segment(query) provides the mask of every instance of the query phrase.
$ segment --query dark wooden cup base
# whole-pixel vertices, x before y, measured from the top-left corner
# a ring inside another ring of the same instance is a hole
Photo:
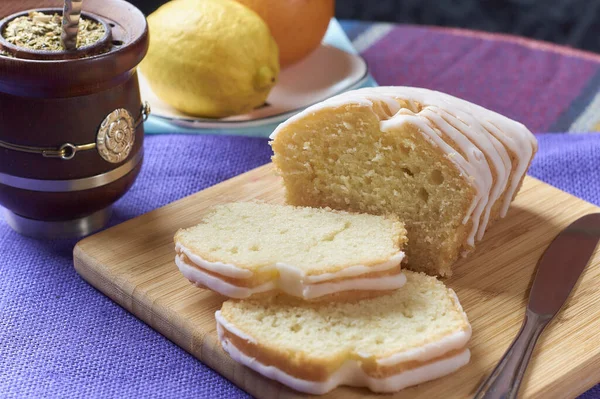
[[[110,206],[93,213],[77,219],[66,220],[62,221],[46,221],[42,220],[25,218],[12,212],[5,208],[1,208],[4,219],[12,229],[25,236],[41,239],[58,239],[79,238],[95,232],[106,226],[109,222],[112,210]]]

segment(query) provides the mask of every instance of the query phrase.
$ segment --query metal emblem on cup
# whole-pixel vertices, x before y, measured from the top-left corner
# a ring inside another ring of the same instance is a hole
[[[109,114],[102,122],[98,131],[95,143],[82,144],[78,145],[70,143],[66,143],[57,148],[53,148],[19,145],[0,140],[0,148],[29,153],[37,153],[48,158],[60,158],[64,160],[72,160],[78,152],[89,150],[96,149],[102,158],[111,163],[119,163],[126,159],[130,153],[135,142],[135,131],[140,124],[147,119],[151,111],[148,102],[143,102],[138,118],[135,121],[128,110],[122,108],[117,109]]]
[[[126,110],[122,108],[114,111],[107,116],[102,122],[97,135],[96,146],[99,153],[104,160],[113,163],[118,163],[127,158],[133,146],[135,140],[134,129],[134,120],[130,113]]]

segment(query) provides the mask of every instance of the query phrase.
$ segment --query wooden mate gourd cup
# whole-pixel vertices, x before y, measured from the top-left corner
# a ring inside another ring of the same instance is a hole
[[[19,0],[0,3],[0,49],[9,55],[0,57],[0,201],[6,221],[17,231],[26,235],[40,237],[69,237],[85,235],[102,227],[108,222],[111,205],[131,187],[142,165],[143,151],[143,122],[150,109],[141,102],[136,68],[146,54],[148,47],[148,31],[145,17],[137,8],[122,0],[87,1],[83,3],[82,17],[104,24],[106,33],[102,39],[89,46],[70,51],[47,51],[29,50],[11,45],[1,36],[7,23],[30,10],[62,14],[63,0]]]

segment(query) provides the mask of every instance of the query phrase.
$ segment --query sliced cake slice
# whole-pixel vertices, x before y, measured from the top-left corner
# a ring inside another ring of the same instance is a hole
[[[451,265],[462,255],[471,251],[494,220],[504,216],[520,187],[537,148],[536,138],[525,126],[504,116],[450,95],[426,89],[407,87],[375,87],[346,92],[310,107],[282,123],[272,134],[273,161],[285,184],[287,202],[293,205],[320,207],[377,214],[396,214],[406,225],[410,244],[407,250],[408,268],[442,276],[451,276]]]
[[[176,252],[176,263],[183,275],[199,287],[205,287],[231,298],[246,298],[256,295],[266,296],[281,293],[307,300],[335,299],[348,300],[382,294],[401,287],[406,279],[401,270],[401,263],[404,258],[403,246],[407,241],[403,224],[395,217],[355,214],[339,211],[251,202],[221,204],[211,209],[196,226],[178,231],[175,236]]]
[[[407,281],[403,288],[389,295],[361,300],[353,303],[325,302],[312,303],[282,296],[244,300],[227,300],[216,314],[217,330],[222,347],[233,359],[265,376],[299,391],[312,394],[323,394],[341,385],[366,387],[375,392],[392,392],[452,373],[469,362],[470,354],[467,344],[471,335],[471,327],[454,292],[435,278],[421,273],[406,271]]]

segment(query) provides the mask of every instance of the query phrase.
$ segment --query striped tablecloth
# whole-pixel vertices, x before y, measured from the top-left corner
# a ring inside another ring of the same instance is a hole
[[[404,85],[431,88],[461,97],[520,121],[536,132],[556,132],[583,133],[600,131],[600,55],[543,42],[505,35],[454,29],[345,21],[342,25],[354,46],[366,59],[372,74],[380,85]]]
[[[123,398],[241,398],[247,395],[105,297],[78,277],[72,266],[72,249],[75,241],[38,241],[18,236],[0,219],[0,398],[90,397]],[[343,26],[356,47],[368,62],[372,74],[380,85],[413,85],[441,90],[475,102],[521,121],[538,134],[540,149],[530,171],[532,175],[600,206],[600,136],[589,133],[600,129],[599,96],[600,56],[523,39],[458,30],[346,22]],[[227,136],[182,135],[174,127],[161,135],[147,136],[145,164],[135,185],[115,206],[111,224],[116,224],[193,193],[269,161],[270,151],[265,139]],[[600,389],[599,385],[583,395],[585,399],[600,398]]]

